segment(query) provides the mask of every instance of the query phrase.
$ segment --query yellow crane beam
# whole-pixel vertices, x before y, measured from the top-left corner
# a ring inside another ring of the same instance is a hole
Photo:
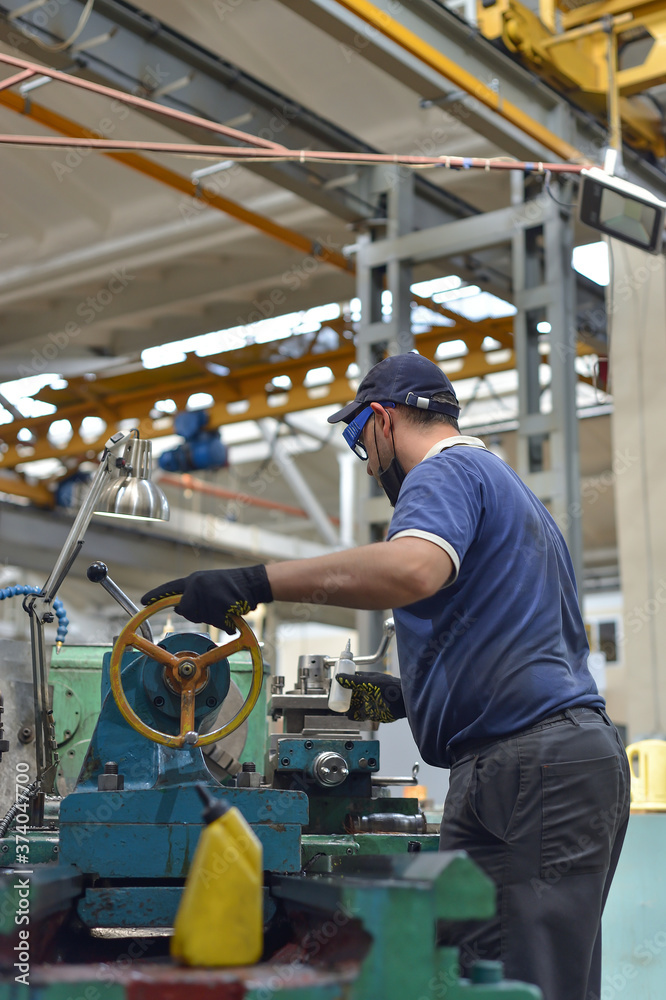
[[[148,177],[222,212],[291,248],[352,274],[354,270],[353,262],[337,251],[248,209],[203,185],[199,186],[189,178],[140,154],[108,151],[102,154]],[[0,104],[65,136],[76,138],[99,138],[99,134],[62,115],[11,91],[2,91],[0,95]],[[224,147],[220,145],[220,155],[224,155]]]
[[[664,12],[663,0],[599,0],[576,7],[572,6],[568,0],[560,0],[559,6],[562,31],[567,32],[572,29],[588,24],[601,21],[605,17],[614,18],[629,13],[633,18],[647,13]]]
[[[162,399],[172,399],[179,411],[184,410],[192,393],[209,393],[214,400],[209,413],[211,427],[304,410],[329,403],[342,405],[355,394],[346,373],[356,356],[350,329],[337,350],[317,353],[315,337],[306,353],[303,335],[292,338],[292,344],[281,341],[247,347],[202,358],[189,353],[185,361],[156,369],[143,369],[127,374],[96,379],[93,394],[84,376],[70,380],[66,389],[56,390],[46,386],[36,397],[57,407],[55,413],[2,425],[0,435],[7,450],[0,453],[0,469],[11,469],[24,462],[47,458],[94,457],[110,434],[108,415],[113,414],[113,431],[121,420],[140,420],[140,435],[150,438],[173,434],[173,418],[167,414],[155,416],[155,403]],[[513,351],[503,366],[492,364],[493,353],[481,350],[484,337],[492,337],[504,348],[512,348],[512,318],[493,319],[472,323],[460,318],[457,327],[436,327],[415,337],[419,351],[432,359],[442,341],[465,340],[468,351],[455,378],[473,377],[516,366]],[[57,448],[48,438],[49,427],[55,420],[69,420],[74,432],[66,446]],[[96,441],[86,441],[80,433],[83,418],[101,414],[108,426]],[[330,367],[334,381],[324,386],[307,387],[305,378],[312,369]],[[271,381],[277,376],[289,377],[291,388],[284,392]],[[31,443],[18,441],[19,430],[28,429],[34,437]],[[331,321],[325,326],[337,327],[344,337],[344,321]],[[290,357],[292,345],[302,354]]]
[[[0,473],[0,494],[23,497],[31,501],[37,506],[51,508],[55,507],[55,495],[49,490],[47,482],[28,483],[22,476]]]
[[[643,47],[639,64],[624,67],[621,59],[614,75],[619,99],[624,138],[639,149],[647,149],[659,157],[666,155],[666,144],[661,117],[653,106],[639,97],[641,93],[666,82],[666,4],[661,0],[646,3],[633,0],[604,0],[567,10],[561,9],[557,0],[542,0],[539,15],[516,0],[497,0],[486,8],[481,0],[477,0],[478,26],[483,35],[492,40],[499,40],[535,72],[567,93],[580,106],[603,118],[606,113],[611,77],[609,73],[609,30],[615,34],[619,51],[634,41],[653,42]],[[556,28],[558,17],[562,30]]]
[[[506,100],[497,92],[457,64],[415,33],[403,26],[386,11],[365,0],[336,0],[340,5],[350,11],[374,29],[390,39],[450,81],[459,89],[471,95],[500,116],[514,125],[565,160],[585,161],[585,157],[580,151],[537,121],[512,102]]]
[[[310,351],[299,357],[278,354],[284,340],[203,358],[189,354],[184,362],[160,368],[96,380],[95,386],[96,400],[90,399],[84,379],[72,379],[66,390],[43,389],[37,397],[58,406],[56,413],[2,426],[6,451],[0,454],[0,469],[8,470],[27,462],[50,458],[93,460],[120,420],[134,419],[143,438],[157,438],[174,433],[173,415],[155,412],[156,401],[170,398],[182,412],[193,393],[209,393],[214,401],[208,408],[210,428],[267,417],[278,417],[324,405],[342,405],[354,396],[354,385],[347,372],[356,357],[352,340],[344,338],[338,350],[320,353]],[[447,362],[447,370],[454,381],[515,369],[511,317],[471,323],[462,322],[461,327],[436,327],[414,338],[419,353],[434,360],[439,344],[463,339],[467,349]],[[80,431],[84,417],[96,415],[101,404],[117,418],[95,441],[85,440]],[[48,439],[48,429],[53,420],[69,420],[74,434],[66,445],[58,447]],[[330,381],[320,385],[307,386],[307,374],[317,368],[330,368]],[[16,440],[19,429],[27,428],[34,434],[31,445]],[[277,376],[288,376],[292,386],[287,389],[277,388],[272,380]],[[488,351],[482,347],[485,337],[490,337],[501,345]],[[579,342],[578,355],[594,353],[591,347]]]
[[[173,434],[173,419],[168,415],[155,416],[155,400],[170,397],[182,411],[193,392],[208,392],[213,398],[210,415],[211,427],[268,416],[277,416],[326,404],[343,404],[354,394],[346,372],[356,357],[350,330],[338,351],[308,354],[295,358],[281,356],[279,344],[261,345],[268,357],[255,356],[257,346],[204,359],[191,355],[180,365],[114,378],[98,379],[92,387],[82,379],[72,379],[66,391],[44,390],[39,396],[56,404],[56,414],[3,426],[2,435],[7,450],[0,454],[0,491],[28,497],[38,503],[52,504],[52,496],[45,484],[32,485],[17,477],[2,475],[3,471],[40,458],[94,458],[109,435],[108,427],[96,441],[85,440],[80,431],[84,417],[101,414],[108,424],[127,419],[138,420],[140,433],[148,438]],[[108,151],[104,155],[220,211],[291,248],[353,275],[354,263],[336,251],[244,207],[139,154]],[[415,338],[420,353],[432,358],[441,341],[465,339],[468,351],[451,365],[457,380],[516,368],[512,345],[512,320],[506,319],[469,323],[452,311],[416,295],[415,301],[454,320],[455,327],[437,327]],[[400,28],[398,41],[465,90],[473,86],[473,94],[565,158],[579,158],[578,152],[489,90],[480,95],[478,80],[462,80],[460,70],[429,46]],[[0,93],[0,104],[64,135],[76,138],[95,138],[93,131],[20,95],[5,90]],[[74,432],[68,444],[59,449],[48,438],[48,427],[55,420],[68,419]],[[304,384],[307,373],[318,366],[331,368],[332,382],[311,388]],[[350,0],[344,4],[372,20],[377,9],[362,0]],[[486,336],[497,340],[507,353],[500,356],[481,347]],[[275,389],[272,379],[279,374],[289,375],[292,387],[284,392]],[[34,435],[32,443],[20,442],[15,438],[20,428],[28,428]],[[381,30],[389,34],[400,27],[381,14]],[[214,366],[229,368],[229,375],[221,375]],[[589,353],[590,349],[580,344],[579,353]]]

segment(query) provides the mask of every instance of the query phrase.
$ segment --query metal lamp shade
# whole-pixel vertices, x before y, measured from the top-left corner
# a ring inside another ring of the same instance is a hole
[[[167,499],[159,486],[151,481],[152,469],[152,442],[139,439],[134,439],[127,443],[122,457],[124,464],[118,469],[110,469],[110,480],[103,488],[95,509],[95,513],[132,518],[169,520],[169,507]]]

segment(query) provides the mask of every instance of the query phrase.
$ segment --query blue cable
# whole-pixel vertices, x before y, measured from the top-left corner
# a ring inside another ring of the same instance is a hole
[[[66,611],[62,602],[58,597],[53,600],[53,609],[58,619],[58,627],[56,637],[56,642],[60,643],[64,643],[66,638],[69,622]],[[9,587],[0,590],[0,600],[16,596],[33,594],[37,595],[41,593],[41,588],[17,585],[19,586]]]

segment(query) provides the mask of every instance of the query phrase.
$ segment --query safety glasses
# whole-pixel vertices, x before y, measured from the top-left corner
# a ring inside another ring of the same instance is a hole
[[[373,414],[372,406],[368,404],[347,426],[343,432],[344,439],[348,445],[355,454],[364,461],[368,459],[367,451],[362,441],[362,435],[365,425]],[[383,402],[380,404],[386,408],[394,408],[395,404],[391,402]]]

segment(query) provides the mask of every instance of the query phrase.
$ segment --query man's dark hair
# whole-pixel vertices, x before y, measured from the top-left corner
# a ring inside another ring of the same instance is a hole
[[[450,426],[459,431],[458,421],[455,417],[432,410],[397,403],[397,407],[410,423],[419,424],[441,423]],[[457,401],[454,395],[447,391],[443,391],[432,396],[432,400],[436,402],[442,402],[457,405]]]

